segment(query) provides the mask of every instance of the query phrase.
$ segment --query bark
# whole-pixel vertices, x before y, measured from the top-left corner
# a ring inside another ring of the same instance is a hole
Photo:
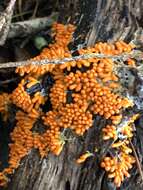
[[[106,153],[111,143],[103,143],[101,135],[101,128],[105,126],[106,122],[103,118],[97,116],[94,121],[93,126],[83,137],[77,138],[71,142],[67,142],[59,158],[50,154],[45,158],[41,160],[37,151],[33,150],[28,156],[23,159],[20,166],[15,172],[7,189],[10,190],[79,190],[116,190],[115,186],[108,180],[104,171],[98,166],[101,159]],[[77,6],[72,9],[68,5],[74,4],[74,1],[70,0],[67,1],[62,1],[61,4],[62,9],[61,11],[60,20],[66,22],[64,14],[66,14],[66,19],[73,17],[70,19],[78,25],[74,35],[74,39],[69,48],[75,49],[80,47],[92,45],[98,41],[114,41],[120,39],[124,39],[127,41],[134,40],[139,43],[142,39],[142,26],[141,22],[142,18],[143,0],[128,0],[130,1],[122,0],[83,0],[75,2]],[[132,176],[124,182],[120,189],[123,190],[135,190],[133,189],[141,190],[143,187],[140,180],[139,174],[135,166],[132,170]],[[140,126],[142,122],[141,119],[138,123],[138,127],[133,142],[137,146],[136,150],[142,163],[142,159],[143,151],[141,147],[143,136],[143,130]],[[96,158],[91,158],[81,165],[75,164],[75,159],[79,157],[79,155],[87,150],[92,151],[96,147],[98,151]]]
[[[99,1],[89,0],[91,1],[81,1],[80,7],[81,5],[81,11],[78,20],[77,24],[78,26],[74,36],[75,36],[74,42],[73,43],[76,48],[79,45],[85,45],[89,46],[95,44],[95,42],[100,41],[115,41],[120,39],[128,41],[135,39],[139,39],[141,35],[142,31],[142,22],[141,24],[142,16],[142,12],[143,2],[140,0],[136,1],[132,0],[128,1],[122,0],[115,1],[109,0],[110,1],[105,0]]]

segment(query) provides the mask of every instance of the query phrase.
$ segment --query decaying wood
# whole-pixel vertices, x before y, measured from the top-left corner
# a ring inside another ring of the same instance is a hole
[[[141,43],[143,39],[142,32],[142,26],[141,22],[142,18],[142,13],[143,1],[141,0],[136,1],[134,0],[127,1],[123,0],[114,1],[110,0],[108,1],[104,0],[100,1],[88,0],[90,1],[81,1],[82,5],[81,4],[82,7],[81,12],[79,16],[78,23],[77,21],[78,26],[74,36],[75,38],[73,43],[75,47],[79,46],[80,45],[85,46],[85,45],[89,46],[95,44],[95,42],[100,41],[115,41],[120,39],[123,40],[130,41],[134,39],[140,39]]]
[[[62,153],[59,157],[56,157],[51,154],[47,155],[47,158],[41,160],[38,153],[35,151],[30,152],[28,156],[24,158],[19,167],[12,178],[12,181],[9,183],[8,190],[116,190],[115,186],[107,179],[106,174],[99,166],[99,162],[109,149],[111,143],[106,143],[102,141],[101,130],[106,124],[106,121],[98,115],[94,120],[93,126],[87,133],[84,137],[77,138],[70,142],[67,142]],[[74,35],[74,39],[70,46],[70,48],[74,49],[85,46],[91,45],[98,41],[114,41],[118,39],[124,39],[127,41],[134,39],[136,43],[142,40],[142,26],[139,21],[142,19],[143,1],[141,0],[132,0],[128,1],[124,0],[101,0],[80,0],[75,2],[79,5],[78,12],[75,13],[78,15],[78,20],[76,20],[77,28]],[[122,190],[135,190],[133,189],[141,190],[143,189],[136,166],[132,170],[131,178],[127,179],[120,188]],[[77,165],[74,160],[79,157],[80,154],[88,150],[93,152],[96,146],[98,151],[95,153],[95,157],[88,159],[83,165]],[[141,147],[143,136],[143,131],[140,127],[140,133],[139,140],[135,135],[134,139],[139,141]],[[69,6],[65,12],[70,15],[71,13]],[[137,148],[138,155],[142,150],[142,148]],[[137,85],[132,84],[131,83],[133,89]],[[74,1],[70,0],[68,2],[74,3]],[[63,19],[63,11],[61,15]],[[64,4],[60,6],[65,6],[65,2]]]

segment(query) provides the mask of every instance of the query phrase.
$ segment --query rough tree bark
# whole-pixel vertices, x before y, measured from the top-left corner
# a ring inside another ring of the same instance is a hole
[[[19,168],[15,173],[7,189],[10,190],[115,190],[116,188],[108,180],[104,171],[99,166],[99,161],[106,152],[109,145],[102,142],[101,129],[107,123],[102,117],[97,116],[92,127],[84,137],[66,143],[64,149],[59,157],[54,156],[50,154],[45,158],[41,160],[37,151],[33,150],[28,156],[23,159]],[[142,8],[143,10],[143,1],[141,0],[84,0],[69,0],[67,1],[61,0],[61,10],[60,21],[68,22],[70,20],[77,25],[77,28],[74,35],[74,39],[69,48],[75,49],[80,47],[92,45],[98,41],[114,41],[120,39],[124,39],[127,41],[133,40],[138,41],[142,41],[142,25],[141,21],[143,17]],[[139,174],[136,168],[133,168],[131,178],[125,181],[120,189],[125,190],[135,190],[133,189],[141,190],[143,187],[140,182]],[[96,158],[92,158],[81,165],[76,165],[75,160],[80,154],[88,149],[92,151],[96,146],[99,151]],[[137,130],[137,136],[140,132],[140,137],[134,139],[134,142],[140,145],[143,140],[143,130],[139,127]],[[137,152],[141,154],[143,151],[141,147],[137,147]],[[140,157],[141,161],[142,163],[142,157]]]

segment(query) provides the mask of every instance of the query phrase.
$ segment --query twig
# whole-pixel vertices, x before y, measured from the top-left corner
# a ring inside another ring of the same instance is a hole
[[[33,19],[25,21],[24,21],[13,23],[10,25],[10,30],[8,36],[8,38],[21,37],[27,36],[27,35],[38,32],[46,28],[47,27],[51,26],[53,23],[53,22],[57,21],[58,15],[58,13],[56,12],[51,15],[52,16],[46,17]]]
[[[130,144],[132,148],[136,161],[137,165],[137,167],[139,171],[139,172],[143,183],[143,172],[141,167],[141,163],[140,162],[137,154],[133,144],[132,143],[130,139],[129,140]]]
[[[0,19],[0,45],[4,45],[5,41],[6,41],[10,26],[12,16],[14,7],[16,0],[10,0],[10,1],[7,7],[3,13],[1,14]]]
[[[39,4],[39,0],[36,0],[36,4],[33,12],[32,18],[36,18],[34,17],[36,16]]]
[[[20,14],[21,20],[24,20],[22,13],[21,15],[22,11],[22,0],[18,0],[18,10]]]
[[[22,15],[23,16],[27,14],[29,14],[33,12],[33,10],[28,10],[30,11],[27,11],[13,15],[12,18],[13,19],[21,16]]]
[[[14,82],[18,80],[18,78],[12,78],[14,79],[9,79],[4,81],[0,81],[0,85],[4,85],[9,83]]]
[[[52,60],[46,59],[36,61],[32,60],[28,60],[24,61],[16,62],[0,63],[0,68],[6,68],[22,66],[29,65],[29,64],[38,65],[55,64],[62,64],[67,62],[78,61],[76,60],[86,59],[84,60],[91,58],[107,58],[111,59],[115,61],[118,60],[122,60],[124,61],[130,58],[134,58],[138,60],[143,60],[143,56],[141,52],[136,50],[135,50],[130,53],[126,54],[125,53],[118,55],[113,55],[97,54],[93,53],[89,54],[85,54],[69,58],[60,59],[56,59]]]

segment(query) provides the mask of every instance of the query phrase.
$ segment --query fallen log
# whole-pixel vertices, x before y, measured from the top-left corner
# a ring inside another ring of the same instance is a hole
[[[41,159],[37,151],[34,150],[27,155],[21,162],[20,166],[15,172],[7,189],[12,190],[45,190],[89,190],[114,190],[116,188],[112,182],[108,180],[106,173],[100,167],[101,158],[105,156],[111,144],[109,143],[105,143],[102,139],[101,130],[106,124],[106,120],[99,116],[96,116],[94,120],[93,127],[89,129],[84,137],[74,139],[70,142],[67,142],[60,156],[57,157],[50,154],[45,158]],[[60,21],[65,21],[64,15],[64,11],[67,13],[65,17],[69,18],[75,9],[75,15],[72,15],[72,22],[76,21],[76,26],[77,26],[72,43],[70,44],[70,48],[73,50],[92,45],[99,41],[109,41],[124,40],[128,42],[132,40],[141,47],[142,37],[142,26],[141,24],[143,4],[141,0],[135,1],[136,0],[126,1],[122,0],[116,1],[107,1],[103,0],[101,1],[87,0],[75,1],[78,6],[71,11],[71,6],[66,6],[66,2],[62,2],[61,6],[66,8],[61,11]],[[128,190],[128,189],[132,190],[136,189],[140,190],[143,188],[137,167],[133,167],[131,174],[131,177],[123,183],[120,189]],[[136,134],[133,139],[133,142],[141,164],[143,158],[142,156],[143,150],[141,146],[143,137],[143,130],[141,127],[141,118],[137,123]],[[93,151],[96,147],[98,151],[95,158],[91,158],[81,165],[78,165],[74,160],[87,150]],[[127,89],[132,95],[136,94],[136,97],[143,98],[137,93],[137,89],[131,89],[137,87],[135,84],[142,84],[142,78],[138,73],[131,71],[134,79],[134,82],[128,90],[128,84]],[[133,113],[137,112],[139,108],[142,115],[142,108],[135,107]],[[69,4],[73,2],[68,1]]]

